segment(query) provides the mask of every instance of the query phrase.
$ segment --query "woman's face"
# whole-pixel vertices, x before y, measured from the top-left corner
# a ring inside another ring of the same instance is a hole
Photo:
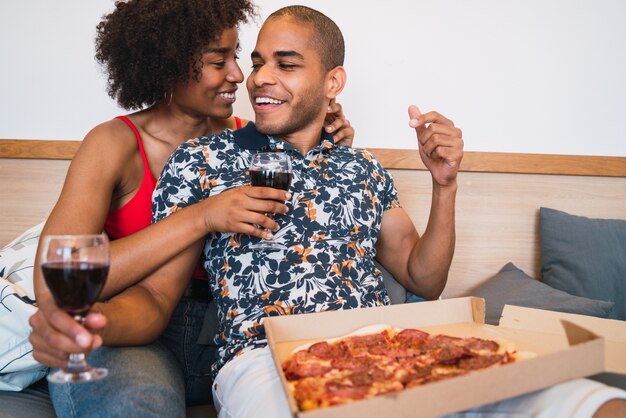
[[[199,79],[194,78],[194,74],[191,70],[188,81],[179,83],[173,91],[172,103],[181,108],[184,112],[199,118],[209,117],[219,119],[226,119],[232,115],[237,87],[244,79],[243,73],[237,63],[238,39],[238,31],[234,27],[224,31],[216,41],[205,46],[201,51],[201,56],[200,60],[201,72]]]

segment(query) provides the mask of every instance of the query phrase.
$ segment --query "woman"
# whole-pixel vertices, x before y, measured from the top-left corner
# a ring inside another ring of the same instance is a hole
[[[214,228],[260,236],[264,234],[262,227],[273,229],[277,226],[269,217],[261,216],[252,199],[249,212],[241,214],[226,213],[212,198],[181,211],[151,227],[151,196],[159,174],[170,154],[186,139],[242,127],[246,122],[232,116],[236,87],[245,78],[236,62],[238,45],[237,26],[255,13],[252,3],[246,0],[228,1],[132,0],[116,3],[116,9],[97,26],[96,57],[108,70],[109,92],[123,108],[143,110],[104,123],[94,128],[85,138],[71,164],[62,193],[43,230],[43,234],[107,232],[114,240],[111,245],[111,267],[103,297],[110,300],[93,308],[106,316],[92,313],[85,324],[94,331],[102,328],[105,320],[115,321],[119,312],[125,312],[125,295],[140,288],[136,283]],[[116,348],[105,347],[92,353],[89,363],[106,365],[111,371],[108,378],[73,389],[73,385],[51,385],[51,395],[58,416],[92,415],[184,416],[185,397],[188,404],[211,403],[209,369],[212,359],[210,347],[197,344],[207,307],[208,290],[201,280],[193,280],[163,336],[151,346]],[[57,308],[39,273],[35,280],[39,312],[31,319],[33,352],[36,359],[51,367],[64,367],[69,352],[88,351],[101,345],[102,337],[89,335],[66,314]],[[335,138],[351,144],[353,130],[343,116],[340,105],[335,104],[330,110],[328,131],[337,131]],[[116,344],[105,336],[108,345]]]

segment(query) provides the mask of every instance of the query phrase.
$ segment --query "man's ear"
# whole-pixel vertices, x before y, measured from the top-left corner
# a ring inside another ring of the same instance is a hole
[[[345,69],[341,66],[337,66],[328,73],[326,77],[326,97],[329,99],[334,99],[340,94],[344,87],[347,81],[347,77]]]

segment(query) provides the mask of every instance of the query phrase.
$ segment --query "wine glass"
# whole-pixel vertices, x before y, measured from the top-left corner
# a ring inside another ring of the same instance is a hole
[[[52,294],[57,305],[71,315],[78,322],[82,324],[91,307],[97,300],[104,286],[109,268],[109,243],[106,234],[96,234],[92,235],[48,235],[42,237],[42,269],[46,284]],[[93,381],[105,377],[108,373],[108,369],[91,367],[86,361],[84,353],[72,353],[66,367],[47,376],[48,381],[56,383]]]
[[[292,173],[291,160],[288,154],[281,152],[262,152],[253,155],[249,169],[250,177],[250,182],[252,186],[271,187],[288,191],[292,178]],[[278,243],[273,239],[261,240],[260,242],[249,245],[252,250],[264,250],[268,251],[286,249],[286,246]]]

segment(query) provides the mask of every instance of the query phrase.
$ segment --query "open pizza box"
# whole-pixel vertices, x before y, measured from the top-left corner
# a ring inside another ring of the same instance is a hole
[[[527,308],[506,305],[503,311],[499,326],[511,328],[534,330],[561,336],[557,344],[566,349],[569,345],[566,335],[563,331],[562,320],[566,320],[582,327],[605,339],[605,373],[600,376],[596,376],[598,380],[626,389],[625,385],[626,379],[626,321],[606,319],[588,316]]]
[[[561,321],[561,329],[536,327],[532,320],[512,327],[484,325],[485,303],[482,298],[469,297],[427,302],[362,309],[266,318],[264,322],[270,348],[293,414],[298,417],[390,417],[441,416],[541,389],[569,380],[605,371],[605,340],[581,326],[568,321]],[[281,366],[294,350],[308,343],[344,336],[374,324],[385,324],[399,328],[416,328],[434,334],[444,334],[461,337],[475,337],[511,343],[517,351],[534,354],[530,358],[498,367],[480,370],[464,375],[407,389],[341,405],[301,412],[291,394]],[[540,315],[542,311],[532,310]]]

